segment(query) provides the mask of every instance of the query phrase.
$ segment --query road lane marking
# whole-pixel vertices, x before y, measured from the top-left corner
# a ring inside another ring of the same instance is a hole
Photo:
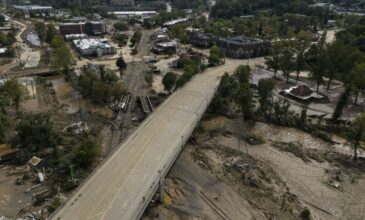
[[[144,141],[144,143],[138,153],[143,153],[141,154],[137,154],[132,161],[132,163],[128,166],[127,171],[127,176],[122,175],[115,183],[113,187],[111,188],[115,188],[118,184],[122,178],[125,178],[122,185],[119,187],[117,194],[118,194],[125,185],[130,177],[132,173],[131,171],[135,169],[136,166],[142,157],[149,148],[150,144],[155,137],[155,136],[163,126],[165,126],[167,122],[168,122],[172,115],[172,113],[174,113],[178,110],[172,110],[174,111],[169,111],[169,113],[168,117],[165,117],[164,123],[160,123],[157,130],[156,128],[153,134],[149,136],[148,141]],[[113,199],[108,203],[110,204],[108,209],[103,214],[101,219],[104,219],[105,215],[111,207],[110,205],[113,204],[113,203],[116,198],[117,197],[113,197]],[[93,209],[92,213],[94,214],[97,209],[103,203],[106,198],[105,196],[104,199],[100,200],[99,204]]]

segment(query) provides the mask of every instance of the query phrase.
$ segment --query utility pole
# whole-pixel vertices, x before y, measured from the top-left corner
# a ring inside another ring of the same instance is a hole
[[[241,107],[241,114],[238,126],[238,130],[239,130],[237,137],[237,144],[238,144],[237,148],[238,150],[240,149],[241,137],[241,133],[243,130],[244,116],[244,114]],[[246,141],[244,141],[244,143],[246,150],[246,154],[249,155],[248,149]],[[244,151],[243,149],[242,154]]]

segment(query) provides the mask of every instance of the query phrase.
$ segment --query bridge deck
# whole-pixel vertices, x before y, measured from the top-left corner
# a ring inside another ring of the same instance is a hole
[[[135,219],[140,217],[158,187],[159,181],[167,172],[192,132],[211,99],[219,82],[218,76],[221,76],[224,72],[233,70],[238,64],[231,63],[208,71],[193,78],[185,87],[171,95],[164,103],[160,105],[121,146],[78,188],[67,202],[50,219],[79,220],[98,219],[126,220]]]

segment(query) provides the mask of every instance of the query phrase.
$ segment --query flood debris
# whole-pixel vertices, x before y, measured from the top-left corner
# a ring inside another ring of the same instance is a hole
[[[37,156],[33,156],[29,161],[28,163],[34,167],[37,167],[42,160],[38,157]]]
[[[14,167],[10,169],[7,173],[7,175],[15,175],[22,174],[26,173],[30,171],[30,169],[29,165],[24,165],[22,166]]]
[[[224,163],[224,165],[229,168],[233,168],[237,170],[242,176],[243,181],[247,184],[250,185],[254,186],[258,186],[258,180],[250,164],[243,161],[242,157],[235,157],[227,159]]]
[[[89,128],[86,122],[79,121],[71,124],[65,127],[64,127],[62,131],[65,132],[72,133],[76,135],[78,134],[87,133],[89,130]]]

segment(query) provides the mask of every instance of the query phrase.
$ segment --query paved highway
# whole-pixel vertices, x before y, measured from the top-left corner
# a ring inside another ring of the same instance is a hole
[[[240,62],[228,60],[225,65],[209,70],[196,76],[183,88],[173,94],[150,115],[131,136],[114,151],[110,157],[105,160],[73,194],[62,207],[54,213],[51,219],[77,220],[94,220],[99,219],[122,220],[128,220],[140,218],[159,185],[159,180],[164,177],[170,168],[201,117],[204,113],[219,83],[219,77],[226,71],[232,72]]]

